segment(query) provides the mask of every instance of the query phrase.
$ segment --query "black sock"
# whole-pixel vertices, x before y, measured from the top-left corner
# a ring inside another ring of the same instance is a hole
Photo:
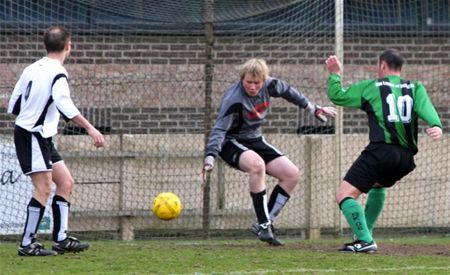
[[[53,240],[56,242],[62,241],[67,238],[68,216],[70,205],[64,198],[56,194],[53,199],[52,205],[53,219]]]
[[[276,185],[271,194],[270,199],[268,205],[269,215],[272,222],[278,215],[282,209],[289,199],[290,197],[288,193],[279,185]]]
[[[269,218],[267,206],[267,197],[266,190],[264,190],[258,193],[254,193],[250,192],[253,202],[254,207],[258,222],[259,223],[261,224],[269,222]]]
[[[43,216],[45,211],[45,206],[41,205],[33,196],[30,201],[27,207],[27,214],[24,232],[22,236],[21,246],[27,246],[34,242],[35,242],[38,227]]]

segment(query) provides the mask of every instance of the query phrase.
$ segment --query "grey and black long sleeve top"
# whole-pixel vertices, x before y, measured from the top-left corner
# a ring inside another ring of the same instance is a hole
[[[220,107],[216,121],[209,138],[205,152],[205,156],[211,155],[216,158],[219,153],[223,144],[227,141],[232,139],[241,140],[254,139],[262,136],[261,126],[267,114],[271,104],[270,97],[281,97],[290,102],[302,108],[306,108],[310,101],[298,91],[287,83],[279,79],[268,77],[263,86],[257,95],[253,97],[249,96],[245,91],[241,81],[237,82],[228,88],[221,101]]]

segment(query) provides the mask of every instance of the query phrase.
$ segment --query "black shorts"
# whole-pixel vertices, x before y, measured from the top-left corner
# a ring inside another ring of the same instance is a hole
[[[52,171],[52,165],[63,160],[53,145],[52,138],[43,138],[39,132],[30,132],[16,125],[14,132],[14,138],[16,153],[22,170],[25,175],[28,175],[37,172],[41,172]]]
[[[235,168],[239,170],[239,160],[242,153],[248,150],[251,150],[255,152],[263,159],[266,164],[274,159],[284,155],[280,151],[270,144],[266,142],[264,138],[260,136],[260,138],[244,140],[239,140],[233,139],[228,141],[223,144],[221,151],[219,155],[226,163]]]
[[[371,143],[364,149],[345,175],[344,180],[348,182],[362,192],[366,193],[372,188],[375,183],[378,183],[384,187],[390,187],[403,177],[415,169],[414,155],[409,150],[396,145],[381,143]]]

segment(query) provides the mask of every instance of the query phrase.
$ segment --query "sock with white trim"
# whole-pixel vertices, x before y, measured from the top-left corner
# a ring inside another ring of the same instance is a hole
[[[24,231],[22,238],[21,245],[22,247],[30,245],[31,243],[35,242],[38,227],[43,216],[45,211],[45,207],[38,201],[33,197],[30,201],[27,207],[27,216]]]
[[[254,209],[256,214],[257,218],[259,224],[264,224],[268,222],[269,220],[268,210],[267,205],[267,197],[266,190],[256,193],[254,193],[250,192],[253,202]]]

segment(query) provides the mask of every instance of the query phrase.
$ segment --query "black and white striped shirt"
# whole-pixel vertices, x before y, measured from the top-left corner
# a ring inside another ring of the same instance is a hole
[[[68,74],[66,70],[58,60],[44,57],[25,68],[20,78],[16,84],[8,105],[8,112],[17,115],[15,124],[20,127],[31,132],[40,132],[44,138],[51,137],[57,134],[57,128],[61,113],[66,120],[69,120],[80,114],[79,110],[74,104],[70,96],[70,92],[68,84]]]

